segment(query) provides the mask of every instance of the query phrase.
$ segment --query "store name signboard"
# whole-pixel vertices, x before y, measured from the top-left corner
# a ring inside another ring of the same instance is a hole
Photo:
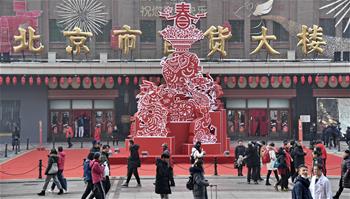
[[[310,115],[300,115],[300,118],[301,122],[310,122]]]

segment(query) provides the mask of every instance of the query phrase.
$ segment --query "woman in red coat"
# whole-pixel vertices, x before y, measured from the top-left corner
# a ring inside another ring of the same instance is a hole
[[[94,140],[98,142],[102,141],[101,140],[101,124],[97,124],[95,128],[94,135]]]

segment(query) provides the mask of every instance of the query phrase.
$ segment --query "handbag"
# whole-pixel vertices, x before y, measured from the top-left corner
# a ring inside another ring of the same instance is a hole
[[[280,166],[280,162],[277,160],[276,160],[273,166],[273,168],[279,168]]]
[[[52,163],[51,167],[48,172],[48,174],[57,174],[58,172],[58,164],[56,163]]]

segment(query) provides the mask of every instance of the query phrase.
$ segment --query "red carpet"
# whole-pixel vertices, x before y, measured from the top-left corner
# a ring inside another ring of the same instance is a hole
[[[0,180],[21,179],[37,179],[39,172],[38,166],[39,162],[39,158],[43,160],[43,177],[45,177],[44,172],[47,165],[47,159],[48,151],[41,151],[33,150],[1,164],[0,165]],[[83,176],[82,160],[88,155],[88,149],[66,149],[66,161],[64,175],[68,178],[78,178]],[[337,156],[328,154],[327,165],[328,176],[340,176],[340,168],[341,158]],[[218,175],[233,175],[237,176],[237,170],[233,168],[233,163],[229,164],[218,164]],[[155,165],[151,164],[142,164],[142,166],[139,170],[140,176],[155,176]],[[184,164],[180,163],[174,165],[174,171],[175,175],[180,175],[184,176],[188,175],[189,164]],[[111,172],[112,176],[126,176],[126,165],[111,165]],[[208,161],[204,163],[206,175],[214,175],[214,164]],[[311,155],[310,150],[307,150],[308,154],[306,158],[306,162],[308,166],[311,166]],[[262,175],[266,175],[266,168],[265,165],[262,169]],[[246,167],[243,172],[246,173]]]

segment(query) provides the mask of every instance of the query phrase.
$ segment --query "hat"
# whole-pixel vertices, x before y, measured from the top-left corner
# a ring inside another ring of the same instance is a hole
[[[164,143],[160,146],[164,147],[168,148],[168,147],[167,143]]]

